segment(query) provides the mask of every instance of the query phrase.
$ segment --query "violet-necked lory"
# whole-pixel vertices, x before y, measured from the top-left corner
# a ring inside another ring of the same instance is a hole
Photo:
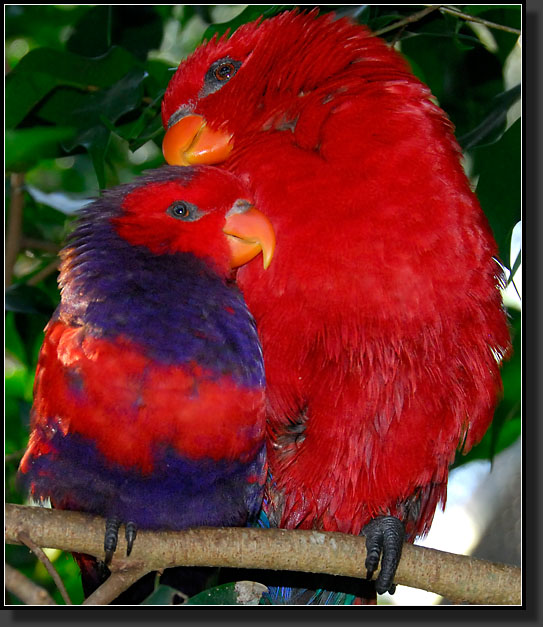
[[[271,477],[267,487],[266,512],[271,524],[286,528],[310,528],[366,535],[369,555],[366,565],[370,576],[384,554],[376,591],[390,591],[404,533],[409,542],[428,531],[437,505],[445,503],[448,470],[459,447],[466,453],[488,429],[500,390],[499,364],[511,343],[499,289],[503,278],[492,233],[461,165],[461,153],[451,123],[426,86],[412,74],[404,58],[365,28],[346,19],[292,11],[242,26],[229,37],[213,38],[182,62],[165,93],[162,110],[166,132],[162,150],[171,164],[216,163],[239,176],[250,189],[256,204],[270,218],[278,239],[274,262],[266,273],[254,263],[239,270],[236,278],[259,329],[267,375],[268,448]]]
[[[275,239],[269,221],[247,202],[247,192],[232,174],[213,167],[182,168],[166,166],[141,176],[133,182],[110,190],[84,209],[62,257],[60,273],[61,302],[46,329],[36,374],[29,443],[20,467],[20,477],[36,501],[50,500],[54,508],[94,513],[106,517],[105,563],[110,561],[115,550],[119,525],[125,524],[129,552],[138,528],[178,530],[192,526],[245,526],[260,510],[266,468],[264,413],[265,377],[261,349],[254,323],[238,288],[230,279],[231,269],[263,252],[263,266],[271,262]],[[85,592],[89,594],[108,573],[94,559],[79,554]],[[152,591],[153,578],[149,578],[137,597],[123,595],[119,602],[135,602]]]

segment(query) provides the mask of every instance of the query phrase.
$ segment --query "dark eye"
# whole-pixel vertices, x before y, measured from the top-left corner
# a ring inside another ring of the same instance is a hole
[[[218,90],[232,78],[237,72],[241,66],[241,62],[234,60],[229,57],[225,57],[212,63],[207,72],[204,79],[204,84],[199,94],[199,97],[204,97]]]
[[[199,219],[202,215],[198,208],[194,205],[185,201],[176,201],[170,205],[166,211],[167,214],[174,218],[179,219],[185,221],[194,221]]]
[[[214,75],[217,80],[222,82],[228,80],[235,74],[236,70],[235,65],[231,62],[225,62],[220,64],[214,71]]]
[[[184,202],[176,202],[170,206],[169,210],[170,214],[174,217],[183,219],[189,216],[190,212],[188,205]]]

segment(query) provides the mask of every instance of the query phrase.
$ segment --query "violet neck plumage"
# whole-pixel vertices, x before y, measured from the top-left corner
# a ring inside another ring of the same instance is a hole
[[[54,316],[73,326],[85,326],[90,335],[112,339],[121,336],[138,344],[152,358],[170,364],[198,363],[215,375],[232,375],[240,384],[253,387],[264,385],[261,350],[254,322],[237,287],[218,276],[207,262],[191,253],[155,254],[142,246],[134,246],[120,237],[110,221],[121,213],[110,201],[110,196],[94,202],[85,209],[67,247],[64,251],[59,283],[62,291],[62,301]]]

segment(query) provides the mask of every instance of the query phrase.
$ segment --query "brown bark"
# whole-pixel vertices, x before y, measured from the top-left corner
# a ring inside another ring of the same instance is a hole
[[[177,532],[158,532],[140,531],[130,557],[125,557],[126,547],[123,533],[119,533],[119,546],[111,564],[112,572],[142,573],[180,565],[197,566],[221,566],[257,569],[290,570],[357,577],[365,577],[364,561],[366,552],[364,538],[337,533],[274,529],[200,528]],[[512,605],[521,604],[521,572],[517,567],[494,563],[426,548],[405,544],[395,581],[399,584],[431,591],[440,594],[457,603]],[[6,508],[6,542],[19,544],[19,533],[26,532],[37,545],[90,554],[103,559],[104,518],[84,514],[8,504]]]

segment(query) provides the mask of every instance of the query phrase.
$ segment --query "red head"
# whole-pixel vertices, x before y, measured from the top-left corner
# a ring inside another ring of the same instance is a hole
[[[317,18],[315,11],[305,14],[286,12],[271,19],[242,25],[230,38],[213,39],[200,47],[181,65],[171,81],[163,99],[162,112],[164,126],[168,129],[164,143],[164,154],[169,163],[183,165],[198,163],[221,163],[244,135],[276,128],[282,129],[293,124],[304,107],[315,100],[324,101],[345,90],[346,76],[351,75],[355,64],[358,80],[372,80],[377,73],[380,79],[412,78],[404,60],[366,29],[346,19],[334,20],[333,14]]]
[[[274,246],[274,233],[269,221],[248,202],[246,191],[237,178],[227,172],[212,167],[176,168],[168,167],[148,174],[138,181],[137,186],[123,197],[121,206],[122,214],[112,220],[119,235],[132,244],[144,246],[156,254],[169,254],[179,252],[190,252],[199,257],[210,259],[217,270],[225,274],[232,268],[247,262],[262,251],[265,268],[270,263]]]

